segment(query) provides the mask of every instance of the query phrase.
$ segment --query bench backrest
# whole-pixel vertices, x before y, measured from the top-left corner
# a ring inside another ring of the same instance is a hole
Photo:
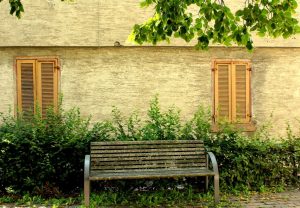
[[[102,171],[106,172],[112,171],[116,172],[121,171],[132,171],[146,169],[144,170],[166,168],[178,169],[195,167],[200,168],[206,168],[206,155],[203,142],[198,140],[161,140],[159,141],[132,141],[100,142],[91,142],[91,171]]]

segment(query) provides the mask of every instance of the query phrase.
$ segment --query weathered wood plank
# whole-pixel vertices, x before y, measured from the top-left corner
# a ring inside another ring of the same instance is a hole
[[[139,170],[133,170],[129,172],[107,171],[109,172],[97,171],[92,171],[90,176],[90,180],[103,180],[124,179],[132,179],[153,178],[161,178],[186,177],[205,176],[214,175],[214,172],[210,170],[203,168],[188,168],[184,169],[178,169],[174,170],[170,169],[156,169],[152,170],[150,169],[141,171]]]
[[[187,159],[198,158],[202,156],[196,155],[178,155],[176,156],[165,156],[167,157],[159,156],[156,157],[154,156],[148,157],[150,156],[138,157],[112,157],[108,158],[96,157],[91,158],[91,160],[106,161],[121,161],[119,160],[126,161],[130,161],[145,160],[149,161],[156,160],[166,160],[171,159],[169,160],[182,159]]]
[[[206,162],[206,158],[204,157],[202,158],[184,159],[172,160],[168,159],[164,160],[140,160],[128,161],[124,160],[108,161],[100,161],[96,159],[93,159],[91,160],[92,164],[96,164],[100,166],[106,166],[125,165],[134,165],[153,164],[166,164],[170,163],[172,164],[174,163],[179,164],[196,163],[200,163],[198,162],[204,163]]]
[[[103,146],[108,145],[108,146],[113,145],[126,145],[143,144],[203,144],[203,141],[199,140],[150,140],[148,141],[118,141],[100,142],[91,142],[91,146],[99,145]]]
[[[205,146],[202,144],[155,144],[147,144],[129,145],[117,145],[111,144],[113,145],[102,145],[104,146],[99,145],[95,146],[96,145],[91,145],[91,150],[111,150],[128,149],[157,149],[176,148],[202,148]]]
[[[184,164],[180,164],[172,163],[174,164],[168,163],[170,164],[148,164],[140,165],[116,166],[103,166],[93,165],[92,163],[91,169],[94,170],[114,170],[112,171],[119,170],[128,170],[128,172],[130,168],[130,170],[137,169],[167,169],[171,168],[175,169],[193,167],[204,167],[207,165],[204,163],[194,163]]]
[[[111,173],[113,175],[117,174],[118,175],[124,174],[122,175],[124,175],[132,173],[133,175],[136,174],[140,174],[145,175],[149,174],[150,175],[160,173],[165,173],[169,172],[174,173],[184,173],[189,172],[193,173],[204,172],[210,172],[212,171],[204,167],[192,167],[190,168],[171,168],[165,169],[167,168],[151,169],[152,168],[146,169],[134,169],[129,171],[127,170],[95,170],[91,171],[91,175],[99,175],[107,173]]]
[[[197,152],[205,152],[205,149],[203,148],[171,148],[155,149],[151,149],[145,148],[143,149],[124,149],[114,150],[102,149],[104,150],[93,149],[91,150],[91,154],[102,153],[100,154],[111,153],[118,153],[116,154],[123,153],[139,153],[146,152]]]
[[[99,153],[95,154],[91,154],[91,157],[94,158],[99,157],[104,158],[115,157],[119,158],[126,157],[135,157],[150,156],[148,157],[156,156],[160,157],[161,156],[174,156],[195,155],[202,155],[205,153],[203,152],[158,152],[160,153],[154,152],[148,152],[144,153],[131,153],[113,154],[103,154]]]

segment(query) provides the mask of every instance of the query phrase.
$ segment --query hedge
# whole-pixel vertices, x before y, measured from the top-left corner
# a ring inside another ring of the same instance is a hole
[[[2,193],[12,192],[21,194],[26,192],[32,194],[37,194],[45,196],[51,196],[61,193],[69,194],[73,192],[78,193],[82,192],[83,176],[83,156],[89,152],[89,142],[94,141],[127,140],[160,140],[193,139],[193,134],[199,139],[204,140],[207,148],[215,153],[219,164],[221,188],[227,188],[246,187],[251,190],[256,190],[263,186],[292,185],[297,183],[296,171],[299,162],[300,138],[289,130],[286,138],[272,138],[266,137],[266,132],[252,136],[248,136],[225,125],[219,133],[210,133],[210,111],[201,106],[190,121],[182,121],[179,110],[173,107],[169,108],[165,111],[161,110],[157,96],[150,103],[147,119],[143,120],[139,118],[138,114],[134,113],[128,118],[123,117],[119,110],[114,109],[112,113],[112,119],[91,124],[90,119],[81,117],[79,109],[74,109],[67,111],[61,110],[56,114],[50,108],[43,120],[40,115],[35,115],[25,119],[20,116],[16,118],[12,116],[1,114],[0,135],[0,189]]]

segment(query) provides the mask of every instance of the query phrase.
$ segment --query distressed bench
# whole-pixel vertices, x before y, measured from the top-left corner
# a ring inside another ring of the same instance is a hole
[[[219,176],[217,162],[213,153],[205,151],[203,142],[198,140],[178,140],[174,141],[166,140],[161,140],[159,141],[131,141],[99,142],[91,142],[90,147],[90,155],[85,155],[84,168],[84,190],[85,206],[89,206],[90,196],[90,182],[97,180],[139,179],[168,178],[188,177],[205,176],[205,182],[206,190],[208,187],[208,176],[214,176],[214,199],[217,204],[219,201]],[[209,169],[209,161],[212,165],[212,169]]]

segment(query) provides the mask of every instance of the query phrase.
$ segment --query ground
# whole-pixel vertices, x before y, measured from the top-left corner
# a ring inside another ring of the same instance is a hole
[[[252,195],[248,198],[242,198],[244,197],[236,198],[232,198],[231,200],[237,204],[241,205],[237,207],[246,208],[300,208],[300,188],[294,188],[280,193],[254,194]],[[30,207],[25,205],[21,206],[21,205],[16,206],[13,204],[7,204],[3,205],[0,205],[1,208],[21,208]],[[194,207],[189,207],[192,208],[205,208],[202,206],[192,206]],[[47,206],[45,206],[35,206],[36,207],[43,208]],[[71,207],[79,207],[79,205],[75,205],[73,206],[68,206]]]
[[[270,194],[265,194],[255,195],[251,197],[248,201],[244,202],[242,202],[242,207],[247,208],[300,208],[300,192],[299,188],[280,193]]]

